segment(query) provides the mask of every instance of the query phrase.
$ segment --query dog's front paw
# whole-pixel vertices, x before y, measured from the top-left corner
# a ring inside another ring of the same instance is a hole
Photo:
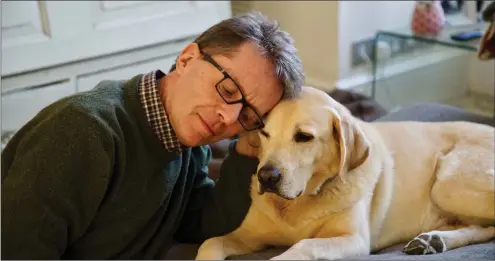
[[[222,242],[220,238],[211,238],[202,243],[198,250],[195,260],[224,260],[225,258],[223,251],[222,244]]]
[[[221,260],[215,253],[209,252],[200,252],[196,255],[195,260]]]
[[[409,255],[423,255],[430,254],[441,253],[446,251],[446,247],[445,243],[440,236],[435,234],[423,233],[416,237],[412,240],[404,247],[403,252]]]
[[[306,253],[303,252],[303,251],[295,249],[289,249],[283,253],[270,259],[271,260],[312,260],[311,256]]]
[[[198,251],[197,256],[196,254],[195,260],[222,260],[224,259],[222,255],[215,251]]]

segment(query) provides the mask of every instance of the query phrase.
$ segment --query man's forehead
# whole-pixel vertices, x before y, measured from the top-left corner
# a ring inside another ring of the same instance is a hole
[[[279,85],[281,85],[276,75],[274,66],[266,65],[267,61],[261,61],[257,62],[248,62],[241,64],[235,68],[229,68],[228,73],[243,87],[246,91],[253,91],[265,93],[270,92],[276,93]]]
[[[262,114],[263,117],[267,117],[276,106],[279,101],[281,100],[282,94],[281,88],[280,87],[280,91],[277,92],[276,90],[272,92],[272,94],[268,96],[265,96],[265,98],[263,102],[264,104],[260,106],[263,106],[263,110]]]
[[[282,94],[282,85],[275,73],[275,67],[266,57],[262,56],[258,50],[248,46],[244,46],[244,48],[239,48],[235,55],[231,58],[229,63],[225,65],[224,69],[237,84],[245,95],[245,98],[260,114],[265,115],[279,100]]]

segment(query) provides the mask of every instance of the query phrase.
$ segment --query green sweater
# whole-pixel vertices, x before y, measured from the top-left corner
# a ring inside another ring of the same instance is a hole
[[[139,75],[127,81],[103,81],[93,90],[62,99],[45,108],[13,137],[2,153],[2,192],[1,207],[2,259],[160,259],[174,241],[179,242],[199,243],[207,238],[227,233],[239,226],[248,210],[250,203],[249,191],[250,177],[256,170],[257,160],[237,154],[232,148],[222,167],[219,180],[215,183],[207,176],[211,152],[209,146],[189,148],[179,154],[166,152],[148,124],[138,96],[137,82]]]

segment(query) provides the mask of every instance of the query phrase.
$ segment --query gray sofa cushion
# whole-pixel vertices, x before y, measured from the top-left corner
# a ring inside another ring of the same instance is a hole
[[[459,108],[446,105],[427,103],[420,103],[403,108],[380,118],[375,121],[425,121],[429,122],[448,121],[470,121],[494,126],[495,119],[478,115]],[[487,243],[467,246],[452,250],[439,254],[420,256],[412,256],[404,254],[401,250],[407,242],[395,245],[368,256],[349,258],[349,260],[462,260],[466,259],[471,260],[495,260],[495,239]],[[164,258],[177,260],[194,259],[198,245],[178,244],[173,246],[169,252]],[[266,260],[282,252],[286,248],[273,248],[251,254],[231,257],[230,260]]]
[[[495,126],[495,117],[488,117],[476,114],[457,107],[442,104],[430,103],[418,103],[413,105],[403,108],[395,112],[386,115],[376,120],[377,121],[420,121],[429,122],[452,121],[467,121],[480,123]]]

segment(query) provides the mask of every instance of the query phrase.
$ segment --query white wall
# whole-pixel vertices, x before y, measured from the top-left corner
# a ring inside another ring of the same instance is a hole
[[[469,90],[475,92],[492,96],[495,96],[495,60],[485,61],[479,61],[476,55],[474,53],[469,61],[469,67],[468,72],[469,78]]]
[[[332,86],[339,76],[338,74],[339,48],[337,40],[338,32],[338,9],[339,2],[335,1],[251,1],[247,2],[233,3],[234,11],[237,7],[244,9],[260,11],[267,16],[272,19],[278,20],[281,28],[288,31],[294,39],[303,63],[307,79],[306,84],[318,86],[326,85]]]
[[[357,41],[373,37],[377,30],[382,30],[408,27],[410,22],[415,3],[415,1],[339,1],[339,20],[337,21],[339,25],[339,33],[338,37],[339,45],[339,78],[346,78],[351,72],[351,43]]]
[[[330,90],[334,88],[338,80],[349,77],[354,73],[351,67],[351,46],[353,42],[373,37],[377,30],[408,28],[416,1],[247,1],[237,2],[233,1],[233,9],[238,11],[255,10],[260,11],[269,17],[279,21],[282,29],[287,30],[295,40],[302,59],[307,79],[306,84]],[[470,81],[469,87],[473,90],[493,95],[495,83],[493,75],[494,67],[494,62],[488,62],[482,63],[473,59],[465,75]],[[456,82],[465,82],[461,67],[456,67],[456,71],[451,73],[456,75]],[[438,84],[447,84],[447,81]],[[445,68],[439,68],[440,72]]]
[[[255,10],[260,11],[269,17],[278,20],[282,28],[288,31],[294,38],[302,59],[307,78],[307,84],[329,89],[333,89],[338,80],[349,75],[350,69],[351,42],[374,36],[376,29],[388,29],[408,26],[415,2],[411,1],[292,1],[244,1],[239,3],[233,2],[233,9],[237,6],[243,10]]]

